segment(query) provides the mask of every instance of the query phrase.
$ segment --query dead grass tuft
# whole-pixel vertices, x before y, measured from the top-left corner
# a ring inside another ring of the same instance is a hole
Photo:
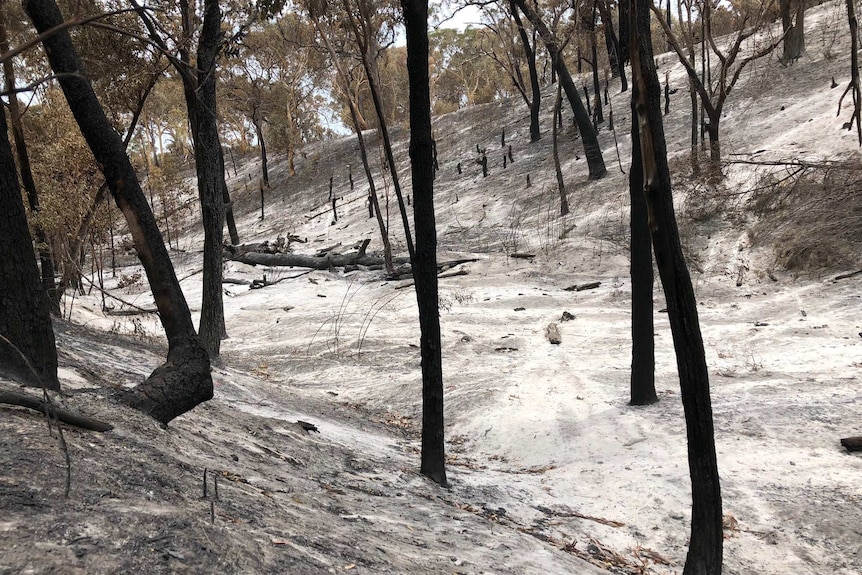
[[[749,200],[749,206],[760,219],[750,232],[753,244],[774,245],[776,265],[795,272],[812,272],[860,265],[860,249],[862,245],[862,163],[856,157],[852,162],[800,168],[788,174],[772,173],[761,177]]]

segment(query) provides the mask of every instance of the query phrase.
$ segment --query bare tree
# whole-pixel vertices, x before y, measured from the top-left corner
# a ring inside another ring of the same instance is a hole
[[[705,125],[710,141],[710,158],[715,166],[721,159],[719,132],[720,119],[727,99],[745,67],[750,63],[771,53],[782,42],[781,38],[752,51],[749,55],[737,61],[742,51],[743,43],[761,30],[766,23],[768,11],[772,3],[772,0],[759,4],[750,27],[746,25],[752,17],[752,13],[747,11],[743,13],[738,32],[726,51],[719,47],[712,33],[711,18],[712,6],[711,2],[704,2],[702,18],[705,24],[704,31],[711,50],[718,58],[720,65],[715,84],[699,76],[691,55],[686,55],[679,39],[671,30],[659,8],[654,5],[650,5],[669,42],[686,70],[689,78],[697,91],[709,121]]]
[[[855,0],[846,0],[849,26],[851,34],[851,79],[847,87],[839,100],[838,109],[838,114],[840,117],[842,101],[849,91],[852,95],[852,99],[853,107],[851,120],[844,125],[848,130],[853,128],[855,122],[858,137],[859,145],[862,146],[862,93],[860,93],[860,77],[858,59],[858,23],[855,11]]]

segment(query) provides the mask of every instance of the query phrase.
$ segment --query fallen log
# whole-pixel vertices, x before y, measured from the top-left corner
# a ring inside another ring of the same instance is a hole
[[[856,437],[852,437],[844,438],[840,440],[842,446],[849,452],[853,452],[862,451],[862,436],[858,436]]]
[[[351,265],[375,265],[384,263],[383,258],[366,254],[366,249],[371,239],[365,239],[358,252],[347,254],[334,254],[329,252],[322,256],[307,255],[292,253],[280,253],[276,254],[252,252],[242,253],[230,258],[231,260],[251,265],[261,265],[273,267],[302,267],[320,270],[324,270]]]
[[[48,414],[60,421],[69,425],[83,429],[100,432],[109,431],[113,429],[113,425],[103,422],[59,408],[51,404],[47,404],[44,400],[32,395],[18,392],[4,390],[0,392],[0,404],[13,405],[30,409]]]
[[[106,315],[111,316],[131,316],[151,314],[158,314],[158,311],[155,307],[151,308],[142,308],[138,307],[133,309],[114,309],[106,308],[105,311]]]
[[[536,257],[536,255],[531,253],[522,253],[517,252],[509,254],[509,257],[519,259],[532,259]]]

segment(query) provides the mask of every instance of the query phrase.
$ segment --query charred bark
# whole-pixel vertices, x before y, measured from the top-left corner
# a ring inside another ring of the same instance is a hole
[[[59,390],[57,375],[57,354],[48,301],[42,289],[13,157],[7,134],[5,110],[0,105],[0,240],[0,330],[0,373],[26,385]]]
[[[630,382],[630,405],[647,405],[659,401],[655,389],[655,356],[654,325],[652,245],[644,187],[643,164],[635,101],[638,96],[636,87],[632,89],[632,155],[629,176],[629,186],[631,202],[630,223],[631,243],[630,241],[632,298],[632,368]]]
[[[221,254],[222,250],[225,207],[224,192],[226,188],[217,122],[216,73],[216,63],[221,37],[221,12],[217,0],[205,0],[203,21],[197,51],[197,84],[195,92],[196,102],[194,109],[196,117],[193,127],[196,134],[195,145],[196,167],[204,233],[203,270],[203,289],[199,330],[200,342],[211,358],[219,357],[221,340],[227,335],[224,317],[223,303]]]
[[[123,399],[128,403],[164,424],[202,402],[212,398],[213,390],[208,355],[198,342],[187,304],[156,223],[119,135],[112,127],[97,99],[67,32],[59,32],[43,41],[49,61],[84,137],[102,170],[112,195],[125,217],[142,264],[146,272],[169,344],[168,361]],[[25,0],[22,4],[40,34],[62,23],[62,15],[53,0]]]
[[[40,209],[38,194],[31,167],[21,119],[21,113],[16,91],[16,82],[13,58],[8,58],[3,63],[3,68],[6,90],[9,95],[9,101],[10,123],[12,130],[21,181],[27,196],[31,217],[37,215]],[[59,315],[60,311],[59,302],[60,298],[55,279],[55,269],[54,262],[43,226],[37,221],[33,226],[40,264],[42,289],[48,301],[50,311],[54,315]],[[0,52],[7,53],[9,49],[6,27],[5,17],[0,14]]]
[[[442,486],[446,486],[442,364],[436,262],[436,228],[434,208],[431,115],[428,60],[429,53],[427,28],[428,0],[402,0],[407,42],[410,114],[410,150],[414,203],[414,223],[416,234],[416,257],[413,271],[420,319],[423,392],[423,408],[421,473]]]
[[[692,487],[692,518],[689,548],[683,573],[687,575],[720,575],[722,567],[723,541],[721,493],[715,446],[708,373],[693,288],[681,247],[674,209],[661,110],[661,89],[655,69],[650,27],[650,0],[629,0],[631,37],[630,45],[633,77],[637,93],[634,103],[637,111],[648,219],[658,269],[666,297],[680,380],[682,401],[685,412],[689,467]]]
[[[513,0],[510,0],[510,12],[516,24],[526,57],[530,79],[531,92],[530,109],[530,129],[531,143],[541,140],[540,122],[539,118],[541,107],[541,89],[539,83],[536,61],[536,56],[535,47],[530,41],[529,37],[520,17],[519,12]]]
[[[784,33],[783,46],[783,50],[781,61],[785,65],[794,62],[800,58],[805,51],[804,32],[804,24],[805,0],[780,0],[780,8],[782,23],[782,28]]]

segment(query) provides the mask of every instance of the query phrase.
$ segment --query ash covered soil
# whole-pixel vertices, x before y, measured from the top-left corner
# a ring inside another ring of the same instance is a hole
[[[549,140],[551,91],[547,92],[541,143],[529,144],[527,110],[516,101],[472,108],[434,120],[441,166],[435,185],[441,259],[476,259],[457,268],[468,273],[440,279],[449,489],[442,489],[418,475],[421,382],[415,297],[408,281],[389,281],[376,269],[313,271],[225,264],[225,277],[248,281],[266,276],[279,282],[261,289],[225,283],[228,338],[213,372],[216,398],[163,427],[111,399],[119,388],[135,386],[165,359],[165,348],[157,317],[106,315],[97,292],[65,302],[66,319],[55,322],[64,393],[56,402],[116,426],[104,435],[63,427],[71,468],[71,493],[65,498],[66,463],[59,439],[40,414],[0,406],[0,573],[680,573],[689,535],[690,497],[684,426],[674,354],[660,286],[655,289],[657,405],[628,407],[631,290],[628,275],[628,183],[615,162],[629,169],[628,93],[611,95],[618,132],[599,131],[609,176],[589,183],[577,136],[566,130],[560,143],[573,213],[561,219]],[[862,265],[860,258],[823,272],[791,274],[776,265],[776,247],[748,233],[760,222],[743,201],[765,173],[751,165],[728,165],[719,202],[707,203],[685,171],[688,134],[684,70],[668,55],[658,56],[660,70],[679,89],[665,122],[681,225],[694,280],[710,375],[725,518],[725,574],[862,574],[862,459],[841,449],[839,438],[861,434],[862,276],[833,279]],[[843,82],[849,68],[847,41],[833,34],[842,18],[841,3],[829,2],[807,13],[808,53],[793,67],[760,60],[744,73],[722,120],[724,153],[730,158],[826,160],[858,158],[853,134],[841,131],[831,77]],[[340,251],[370,237],[370,252],[381,248],[375,221],[368,218],[355,138],[310,145],[297,160],[297,176],[288,177],[285,158],[274,158],[265,220],[258,219],[259,199],[243,185],[261,169],[254,158],[243,158],[230,181],[242,241],[257,242],[291,234],[308,241],[291,247],[306,255],[341,242]],[[171,254],[192,310],[200,310],[202,232],[191,218]],[[146,282],[128,281],[141,267],[129,264],[104,281],[108,291],[145,309],[153,304]],[[393,130],[402,177],[409,183],[406,129]],[[393,197],[388,200],[395,250],[406,252]],[[340,196],[337,224],[327,209],[330,173]],[[516,161],[503,168],[499,134],[504,127]],[[475,144],[487,148],[491,175],[484,179],[476,161]],[[550,345],[544,328],[557,322],[563,343]],[[564,288],[597,281],[599,288],[577,292]],[[349,189],[348,163],[358,186]]]

